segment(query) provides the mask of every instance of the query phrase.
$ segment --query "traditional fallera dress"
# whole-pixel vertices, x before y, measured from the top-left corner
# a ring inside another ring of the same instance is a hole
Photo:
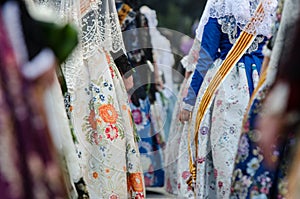
[[[73,127],[73,131],[77,139],[76,150],[81,170],[81,174],[86,184],[88,193],[90,198],[145,198],[143,176],[137,142],[137,137],[135,132],[128,101],[128,97],[120,74],[111,55],[111,52],[118,52],[121,50],[125,52],[114,1],[92,1],[86,0],[76,1],[68,0],[66,1],[56,1],[54,5],[58,14],[65,20],[74,23],[78,27],[80,35],[79,41],[80,45],[62,66],[63,73],[67,84],[68,92],[65,96],[65,104],[69,118]]]
[[[199,58],[187,96],[184,100],[185,103],[184,108],[190,111],[195,103],[191,124],[196,134],[191,134],[190,136],[196,147],[195,151],[196,157],[191,157],[194,162],[196,170],[193,175],[195,179],[194,186],[196,198],[228,198],[230,193],[231,177],[241,129],[243,117],[250,97],[258,81],[260,69],[263,60],[262,49],[265,42],[265,38],[270,32],[268,23],[272,22],[273,14],[277,2],[272,2],[264,3],[263,6],[265,11],[262,22],[250,27],[256,27],[255,35],[251,45],[245,50],[245,54],[237,53],[230,54],[241,57],[233,67],[222,80],[213,96],[212,100],[210,100],[201,120],[198,117],[198,111],[202,111],[204,107],[199,107],[200,103],[206,103],[207,90],[208,86],[214,86],[210,82],[218,79],[215,75],[222,64],[231,48],[233,47],[244,27],[250,20],[260,1],[239,1],[237,6],[236,2],[227,0],[223,1],[209,1],[200,22],[204,25],[199,26],[197,34],[201,43]],[[195,129],[197,124],[199,124],[199,128]],[[240,15],[242,9],[244,14]],[[260,29],[263,25],[265,29]]]

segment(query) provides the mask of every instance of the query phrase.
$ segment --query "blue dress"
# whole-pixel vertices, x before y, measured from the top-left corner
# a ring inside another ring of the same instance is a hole
[[[205,26],[203,36],[201,41],[201,45],[198,62],[195,71],[193,75],[191,84],[187,96],[184,100],[185,103],[194,106],[198,93],[203,81],[204,77],[208,70],[213,64],[215,60],[219,59],[224,60],[233,45],[233,41],[229,38],[228,34],[223,32],[224,26],[229,24],[233,17],[226,17],[221,19],[211,18],[209,20]],[[239,63],[244,63],[249,87],[249,92],[251,96],[254,89],[252,74],[253,74],[253,65],[259,72],[263,59],[262,48],[265,42],[265,38],[259,36],[254,43],[250,48],[246,54],[239,60]],[[241,32],[239,28],[235,27],[230,33],[235,30],[236,32],[235,39],[239,36],[240,32]],[[236,26],[233,23],[232,26]],[[222,25],[220,23],[223,23],[223,28]]]
[[[196,161],[197,174],[195,192],[197,198],[228,198],[230,194],[232,172],[242,125],[242,121],[251,95],[259,78],[259,73],[263,59],[262,48],[265,42],[265,37],[261,36],[257,36],[252,44],[246,52],[222,82],[216,92],[212,103],[205,114],[198,130],[199,134],[198,139],[197,157],[194,157]],[[204,28],[198,62],[187,96],[184,100],[184,108],[188,110],[194,109],[191,124],[195,126],[197,112],[204,93],[209,84],[241,32],[235,22],[234,17],[229,16],[217,19],[215,18],[210,18]]]

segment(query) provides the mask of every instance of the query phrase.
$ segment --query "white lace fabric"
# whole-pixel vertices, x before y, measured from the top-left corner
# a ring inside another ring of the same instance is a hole
[[[124,50],[125,48],[123,43],[121,29],[120,29],[118,17],[115,6],[115,2],[112,0],[107,1],[97,0],[81,0],[80,5],[82,32],[82,39],[83,57],[87,58],[91,56],[98,50],[104,47],[106,50],[116,52],[122,49]]]
[[[218,23],[222,26],[221,27],[222,32],[227,34],[230,42],[232,44],[234,44],[238,38],[238,28],[239,28],[235,19],[234,16],[231,16],[227,17],[223,17],[218,19]],[[252,43],[252,45],[248,48],[246,53],[250,53],[255,51],[258,49],[259,45],[259,43],[263,42],[265,37],[261,35],[258,35]],[[254,31],[253,34],[255,34]]]
[[[196,35],[197,39],[201,41],[203,33],[204,27],[210,18],[215,18],[219,19],[219,23],[227,25],[222,28],[223,32],[228,34],[231,43],[236,36],[236,29],[239,28],[251,34],[266,36],[271,36],[271,27],[275,18],[277,4],[277,0],[214,0],[208,0],[208,1],[202,16],[198,27],[196,31]],[[261,1],[264,11],[252,21],[250,26],[244,27],[250,22],[252,17],[254,17],[256,9]],[[229,20],[221,20],[224,19],[229,16]]]
[[[189,55],[184,56],[182,60],[181,61],[182,66],[187,70],[185,71],[193,72],[195,70],[197,62],[199,58],[200,45],[201,45],[200,41],[196,38],[195,37],[193,45],[188,54]]]
[[[99,50],[104,48],[108,51],[116,52],[122,49],[125,53],[125,48],[122,39],[122,35],[116,10],[114,0],[37,0],[42,4],[47,7],[52,7],[56,11],[57,11],[63,20],[69,22],[75,22],[81,31],[81,37],[80,41],[82,49],[83,54],[83,58],[86,59],[92,56]]]

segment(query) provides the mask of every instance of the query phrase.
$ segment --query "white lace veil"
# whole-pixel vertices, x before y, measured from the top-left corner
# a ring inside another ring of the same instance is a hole
[[[82,31],[82,42],[83,54],[84,58],[91,56],[94,52],[102,48],[108,51],[116,52],[122,49],[125,50],[117,12],[116,9],[114,0],[96,0],[92,1],[88,0],[81,0],[80,5]]]
[[[78,28],[79,38],[79,44],[74,52],[69,57],[63,65],[64,73],[68,87],[70,91],[75,90],[80,68],[83,64],[83,60],[92,57],[96,52],[104,50],[115,52],[121,51],[126,52],[124,45],[117,12],[115,6],[115,0],[25,0],[38,2],[39,6],[45,7],[55,12],[56,20],[74,24]]]
[[[83,58],[87,59],[93,55],[97,51],[103,49],[107,51],[111,51],[116,52],[120,50],[126,51],[123,43],[121,30],[119,24],[118,15],[115,6],[115,0],[48,0],[35,0],[47,7],[52,7],[60,16],[64,21],[71,22],[76,24],[80,30],[80,41],[82,50]]]
[[[246,31],[251,34],[254,34],[266,36],[270,36],[271,32],[271,27],[273,23],[275,17],[277,4],[277,0],[208,0],[200,21],[199,25],[196,31],[196,36],[199,41],[201,41],[204,27],[210,18],[217,18],[219,19],[226,16],[232,16],[230,24],[227,23],[227,25],[239,27],[242,31],[254,15],[256,9],[261,1],[264,11],[260,18],[264,20],[260,21],[254,21],[253,29],[247,29]]]

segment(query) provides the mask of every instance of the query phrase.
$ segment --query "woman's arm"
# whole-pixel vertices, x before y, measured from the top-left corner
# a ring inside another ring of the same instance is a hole
[[[217,56],[218,52],[218,50],[221,38],[221,33],[220,26],[218,23],[217,19],[215,19],[211,18],[205,26],[201,43],[199,54],[198,62],[196,66],[196,69],[193,75],[192,80],[192,81],[188,90],[188,93],[186,98],[184,98],[184,103],[185,103],[193,107],[195,103],[197,95],[202,84],[204,78],[209,68],[213,63]],[[186,109],[191,111],[190,109],[186,108]]]

